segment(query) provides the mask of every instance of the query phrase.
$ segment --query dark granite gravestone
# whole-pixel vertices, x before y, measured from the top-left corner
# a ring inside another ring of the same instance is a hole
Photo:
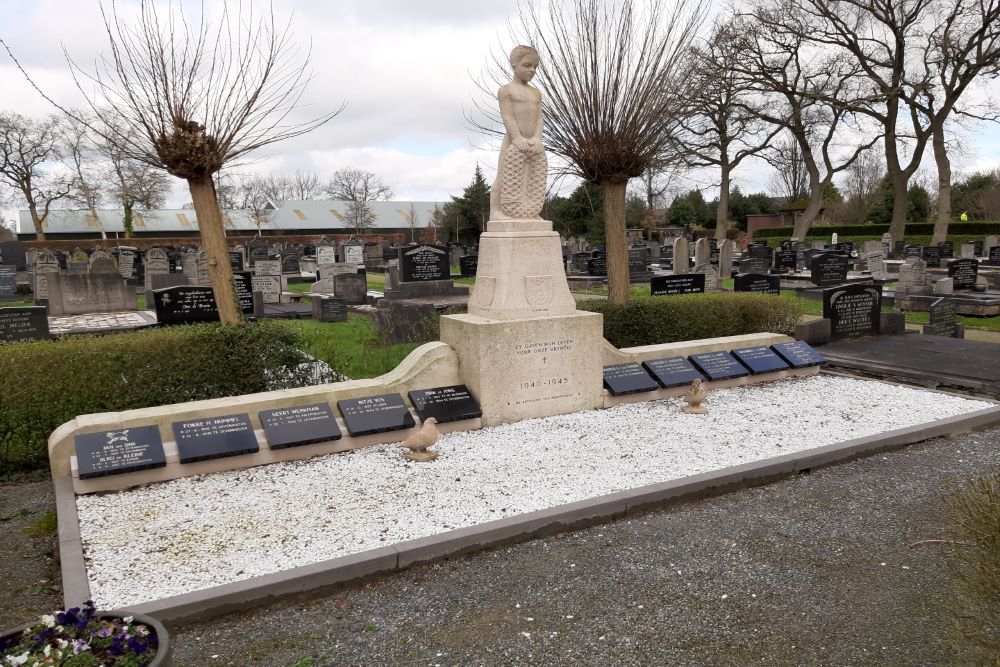
[[[903,259],[918,258],[923,259],[923,250],[921,246],[915,245],[906,245],[903,249],[902,255]]]
[[[630,274],[641,274],[647,272],[650,261],[650,253],[648,248],[628,248],[628,265]]]
[[[853,337],[872,336],[879,334],[882,292],[880,285],[854,284],[823,290],[823,317],[831,321],[831,340]]]
[[[790,343],[780,343],[772,345],[771,348],[773,350],[793,368],[802,368],[825,364],[826,360],[814,348],[804,341],[795,341]]]
[[[650,282],[650,292],[652,296],[674,295],[700,293],[705,293],[705,273],[692,273],[669,276],[654,276]]]
[[[26,342],[38,340],[45,340],[50,338],[48,323],[47,310],[46,306],[30,306],[28,307],[12,307],[0,308],[0,342]]]
[[[347,300],[333,296],[314,294],[311,296],[313,308],[313,319],[322,322],[339,322],[347,320]]]
[[[922,331],[924,335],[930,335],[951,337],[955,337],[957,329],[956,326],[956,312],[954,300],[942,297],[937,299],[930,304],[930,324],[923,327]]]
[[[984,248],[984,242],[979,240],[975,240],[971,242],[973,246],[974,250],[974,254],[977,258],[983,256]]]
[[[85,479],[165,467],[166,459],[158,427],[152,425],[75,436],[75,447],[79,479]]]
[[[281,254],[280,258],[281,270],[281,274],[296,274],[294,275],[301,274],[298,254],[295,252],[287,252]]]
[[[168,324],[217,321],[219,318],[212,288],[207,286],[192,286],[188,285],[166,288],[153,291],[155,313],[158,322]]]
[[[459,260],[460,272],[462,277],[474,277],[476,276],[478,261],[478,255],[464,255]]]
[[[646,369],[657,381],[664,388],[689,385],[695,379],[704,379],[703,375],[684,357],[675,357],[645,361],[643,365]]]
[[[211,459],[258,452],[259,447],[248,413],[237,414],[171,423],[178,451],[181,464]]]
[[[818,286],[829,286],[842,284],[847,280],[848,260],[847,256],[825,253],[813,256],[810,266],[811,281]]]
[[[994,246],[989,249],[988,259],[987,263],[994,266],[1000,266],[1000,246]]]
[[[588,262],[591,258],[591,253],[585,252],[581,252],[572,254],[571,265],[575,272],[582,273],[587,271]]]
[[[229,250],[228,255],[230,264],[233,271],[243,271],[243,253],[240,251]]]
[[[715,381],[747,376],[750,372],[733,357],[730,352],[720,351],[692,355],[688,357],[692,364],[710,380]]]
[[[253,298],[252,294],[253,290],[252,273],[248,271],[243,272],[234,272],[233,275],[234,288],[239,302],[239,307],[244,314],[249,314],[253,313]]]
[[[478,403],[464,384],[409,391],[408,396],[421,421],[434,417],[438,423],[444,423],[478,418],[482,417],[482,411]]]
[[[366,303],[367,287],[366,277],[356,273],[351,274],[340,274],[334,276],[334,292],[336,296],[345,299],[349,305],[360,305]]]
[[[755,273],[741,274],[736,275],[734,279],[734,292],[751,292],[773,294],[780,294],[780,277],[765,274]]]
[[[753,347],[735,349],[731,352],[735,358],[750,370],[752,374],[758,374],[769,373],[789,369],[789,364],[778,356],[768,346],[757,346]]]
[[[589,275],[596,276],[603,276],[607,275],[607,256],[603,253],[594,253],[588,261],[587,259],[586,270]]]
[[[271,450],[337,440],[341,438],[342,434],[332,411],[326,402],[302,406],[262,411],[258,415],[265,432],[268,444]]]
[[[783,250],[775,253],[775,267],[781,269],[785,269],[789,271],[794,271],[796,268],[796,252],[792,250]]]
[[[622,363],[620,364],[608,365],[603,367],[603,385],[614,396],[658,390],[659,385],[639,363]]]
[[[28,270],[27,255],[28,248],[20,241],[2,241],[0,244],[0,263],[11,264],[15,266],[17,270]]]
[[[766,259],[750,257],[748,258],[742,259],[737,262],[737,269],[738,273],[754,273],[765,274],[770,271],[770,264]]]
[[[961,259],[954,259],[948,260],[947,265],[948,276],[953,279],[953,289],[958,290],[962,289],[969,290],[973,289],[976,283],[976,279],[978,272],[978,260],[970,258],[965,258]]]
[[[939,267],[942,258],[941,249],[939,246],[926,246],[922,248],[922,259],[927,263],[928,267]]]
[[[766,264],[766,269],[763,271],[769,271],[774,262],[774,249],[767,245],[762,245],[760,246],[753,246],[749,247],[745,256],[745,257],[764,260]]]
[[[0,300],[14,300],[17,290],[16,273],[17,275],[16,266],[12,264],[0,264]]]
[[[402,282],[442,280],[450,280],[450,261],[447,247],[439,245],[421,245],[413,247],[405,247],[400,249],[400,274]]]
[[[899,240],[897,241],[890,241],[890,250],[887,254],[892,258],[899,258],[903,256],[904,248],[904,241]],[[882,237],[885,238],[885,235]]]
[[[940,249],[940,257],[943,259],[949,259],[954,257],[954,246],[953,242],[949,241],[943,241],[938,244],[938,246]]]
[[[348,432],[353,436],[357,436],[406,429],[415,426],[415,420],[403,402],[402,396],[397,393],[353,399],[342,399],[336,403],[345,422]]]

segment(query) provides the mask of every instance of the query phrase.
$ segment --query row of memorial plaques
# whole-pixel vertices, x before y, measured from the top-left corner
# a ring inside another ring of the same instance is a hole
[[[646,361],[642,363],[624,363],[605,366],[603,370],[604,385],[613,396],[652,391],[661,387],[666,388],[688,385],[696,379],[717,381],[796,368],[801,368],[823,364],[826,360],[803,340],[766,346],[757,346],[724,351],[696,354],[686,357],[676,357]]]
[[[76,436],[75,442],[79,477],[83,479],[165,467],[166,459],[158,426],[139,427]],[[248,413],[236,414],[171,423],[181,464],[217,458],[259,452],[259,445]],[[260,411],[258,415],[269,446],[273,450],[337,440],[343,436],[336,418],[327,402],[307,405]],[[350,436],[357,436],[413,428],[416,424],[400,393],[338,400],[337,405]],[[481,417],[482,413],[476,400],[464,384],[409,391],[409,396],[421,421],[433,417],[440,423]]]

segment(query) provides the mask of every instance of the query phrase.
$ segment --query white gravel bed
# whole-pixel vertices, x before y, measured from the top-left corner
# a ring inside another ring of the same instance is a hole
[[[994,404],[873,381],[819,375],[806,378],[713,391],[705,402],[709,415],[681,414],[682,399],[645,402],[442,436],[435,447],[442,455],[432,463],[406,463],[397,444],[378,446],[306,460],[175,480],[126,491],[76,498],[92,596],[100,608],[121,607],[210,587],[532,511],[937,420],[990,407]]]

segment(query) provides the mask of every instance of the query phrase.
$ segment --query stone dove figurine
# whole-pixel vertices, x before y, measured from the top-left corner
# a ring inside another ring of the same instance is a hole
[[[694,414],[707,414],[708,410],[700,405],[707,395],[708,391],[704,386],[701,379],[697,377],[692,383],[690,387],[684,395],[684,399],[687,404],[681,408],[683,413]]]
[[[425,462],[433,460],[438,457],[438,452],[428,450],[438,439],[440,434],[436,426],[437,422],[436,418],[428,417],[423,423],[419,431],[418,431],[402,442],[402,447],[411,450],[403,456],[408,460],[418,462]]]

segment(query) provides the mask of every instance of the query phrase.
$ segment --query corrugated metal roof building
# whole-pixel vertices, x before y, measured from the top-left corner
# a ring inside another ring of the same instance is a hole
[[[350,202],[331,200],[310,200],[306,201],[286,201],[269,211],[260,226],[261,235],[285,235],[302,234],[349,233],[353,231],[347,219]],[[101,227],[111,237],[124,234],[123,219],[124,213],[121,209],[99,210],[97,218],[85,210],[51,210],[43,228],[47,239],[101,239]],[[442,207],[445,202],[377,201],[367,204],[374,217],[373,233],[407,232],[411,227],[411,214],[415,219],[414,227],[425,227],[431,222],[435,209]],[[133,231],[135,237],[195,237],[199,235],[197,219],[194,209],[160,209],[133,213]],[[234,232],[256,234],[258,227],[251,213],[243,210],[223,210],[226,229]],[[28,210],[20,210],[17,231],[19,240],[31,240],[35,238],[35,230]]]

